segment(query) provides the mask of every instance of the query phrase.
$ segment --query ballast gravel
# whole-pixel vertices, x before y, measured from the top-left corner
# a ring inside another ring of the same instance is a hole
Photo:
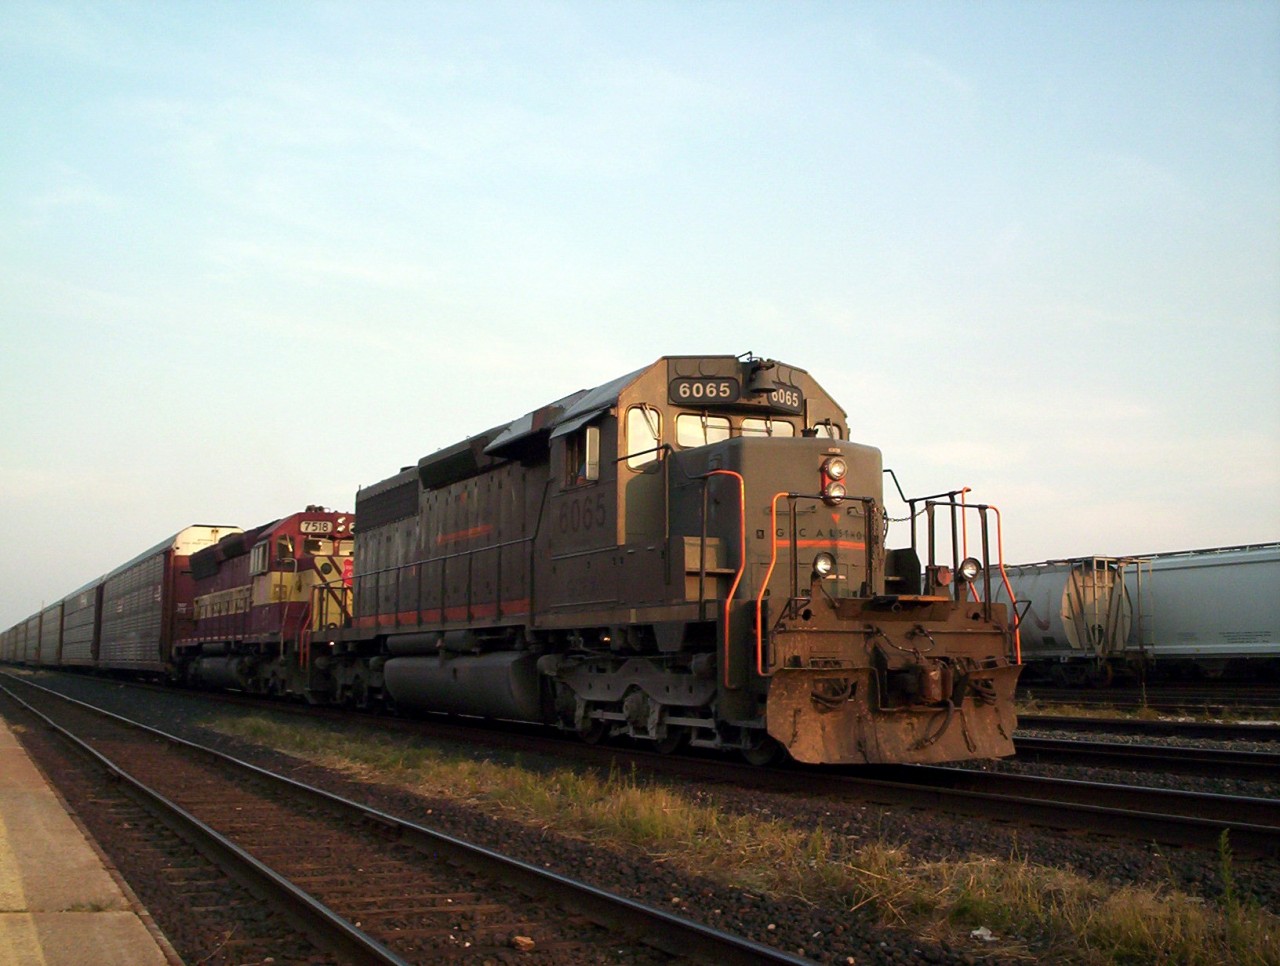
[[[713,880],[688,875],[637,849],[624,852],[491,815],[458,800],[422,797],[394,787],[356,783],[342,775],[205,729],[208,720],[245,712],[223,705],[211,705],[190,694],[141,691],[102,679],[65,675],[38,675],[39,683],[169,732],[194,740],[425,826],[740,935],[816,962],[839,964],[890,964],[1074,962],[1072,951],[1049,946],[1033,927],[1011,935],[967,929],[941,937],[923,937],[875,922],[870,911],[817,907],[802,897],[771,895],[726,887]],[[901,847],[913,862],[1014,857],[1033,865],[1062,869],[1119,888],[1130,885],[1175,888],[1211,902],[1221,897],[1223,885],[1219,855],[1056,831],[917,809],[896,809],[828,798],[808,798],[719,785],[691,790],[685,782],[685,793],[732,814],[787,821],[801,828],[823,827],[831,836],[847,838],[854,845],[882,842]],[[1270,909],[1280,908],[1280,861],[1235,861],[1232,880],[1238,895]],[[1152,784],[1152,775],[1002,761],[984,767],[1097,781]],[[1278,791],[1231,780],[1162,776],[1161,786],[1275,797]],[[150,909],[163,928],[166,910]],[[495,758],[492,748],[480,753]]]

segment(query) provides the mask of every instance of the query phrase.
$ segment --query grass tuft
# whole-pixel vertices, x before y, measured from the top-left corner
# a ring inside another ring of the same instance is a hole
[[[425,796],[452,799],[568,837],[582,838],[607,848],[639,851],[670,866],[732,888],[790,896],[815,905],[874,914],[882,922],[957,942],[982,925],[1002,939],[1002,946],[989,950],[1024,955],[1030,946],[1049,961],[1123,966],[1177,962],[1197,966],[1226,962],[1258,966],[1280,965],[1280,920],[1272,913],[1239,901],[1227,838],[1219,844],[1223,900],[1213,904],[1167,888],[1114,888],[1066,870],[1035,865],[1018,856],[925,862],[902,846],[880,841],[861,843],[821,826],[802,829],[780,820],[726,813],[707,804],[698,793],[642,779],[634,769],[600,774],[479,759],[413,744],[413,739],[368,728],[339,728],[256,717],[224,720],[216,729],[307,759],[360,779],[404,787]]]

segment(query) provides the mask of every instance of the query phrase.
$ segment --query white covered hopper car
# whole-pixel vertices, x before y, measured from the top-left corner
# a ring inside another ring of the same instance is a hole
[[[1005,567],[1018,604],[1023,659],[1031,670],[1059,682],[1107,681],[1116,672],[1146,670],[1161,674],[1191,673],[1212,678],[1227,672],[1280,675],[1280,542],[1122,557],[1090,556]],[[1003,587],[992,586],[997,600],[1008,599]]]

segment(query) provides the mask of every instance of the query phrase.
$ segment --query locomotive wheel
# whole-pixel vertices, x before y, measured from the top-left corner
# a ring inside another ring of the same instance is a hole
[[[359,710],[368,710],[369,706],[369,696],[366,681],[361,677],[356,678],[351,687],[350,696],[352,706]]]
[[[751,732],[746,735],[746,743],[740,750],[741,757],[749,764],[762,767],[771,764],[780,757],[782,750],[781,746],[774,738],[763,732]]]
[[[657,751],[662,754],[672,754],[682,747],[689,735],[688,729],[682,727],[676,728],[669,727],[665,737],[656,741],[655,746]]]
[[[589,721],[584,729],[578,731],[579,737],[588,744],[593,745],[599,744],[605,736],[609,727],[606,722],[597,719],[593,719]]]

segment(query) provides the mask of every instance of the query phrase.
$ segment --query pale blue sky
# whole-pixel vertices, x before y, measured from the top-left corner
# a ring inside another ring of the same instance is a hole
[[[1128,553],[1280,540],[1280,2],[1124,2],[78,3],[0,1],[0,403],[0,494],[11,526],[0,574],[3,628],[191,522],[253,526],[314,501],[350,510],[355,490],[448,443],[672,353],[759,353],[807,368],[848,409],[856,440],[879,446],[909,491],[967,486],[1004,510],[1006,553],[1013,562],[1087,553]]]

